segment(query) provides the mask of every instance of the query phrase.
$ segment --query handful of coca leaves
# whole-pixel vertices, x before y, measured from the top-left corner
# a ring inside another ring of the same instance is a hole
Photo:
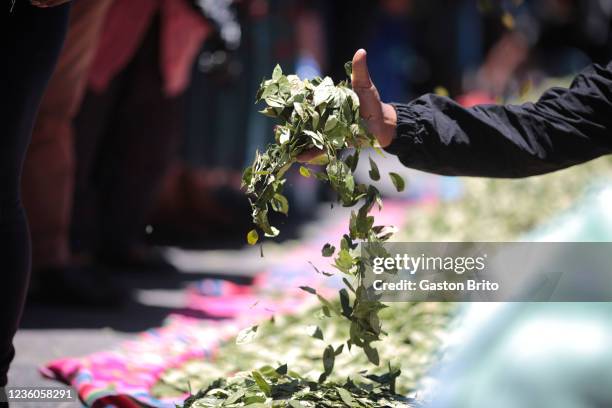
[[[325,166],[321,172],[302,166],[299,172],[306,177],[312,176],[329,183],[338,194],[341,202],[349,207],[365,196],[367,191],[363,186],[356,185],[352,173],[356,167],[361,147],[374,146],[374,139],[364,128],[359,113],[359,100],[347,80],[335,85],[331,78],[303,80],[294,75],[283,76],[281,68],[277,65],[271,78],[262,83],[257,94],[257,102],[265,101],[267,107],[260,112],[279,121],[274,133],[276,143],[269,145],[264,153],[257,152],[253,165],[246,169],[243,176],[243,184],[250,199],[254,224],[269,237],[277,236],[280,232],[268,222],[268,215],[270,210],[285,214],[288,212],[288,203],[282,192],[285,183],[284,174],[296,162],[299,155],[314,149],[322,150],[322,154],[314,164]],[[253,229],[246,238],[250,244],[256,243],[259,237],[258,231]],[[349,147],[355,149],[355,153],[341,160],[340,152]],[[351,65],[347,62],[346,69],[350,77]]]

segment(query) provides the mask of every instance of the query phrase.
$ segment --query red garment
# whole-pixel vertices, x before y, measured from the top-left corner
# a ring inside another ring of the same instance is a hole
[[[107,12],[113,0],[81,0],[75,2],[71,10],[68,33],[55,70],[42,99],[23,170],[22,187],[23,202],[27,210],[32,238],[32,260],[34,269],[67,266],[71,260],[69,241],[75,167],[73,120],[80,106],[86,88],[88,75],[96,50]]]
[[[164,91],[167,96],[174,96],[183,92],[189,82],[193,61],[203,42],[212,29],[201,14],[184,0],[115,0],[107,16],[104,31],[90,75],[90,87],[97,92],[103,91],[114,77],[128,64],[142,41],[153,18],[158,14],[160,18],[160,70],[164,83]]]

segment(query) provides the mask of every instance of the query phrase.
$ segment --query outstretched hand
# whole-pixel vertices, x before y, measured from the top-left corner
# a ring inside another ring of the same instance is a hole
[[[359,49],[355,54],[352,61],[352,86],[360,101],[360,115],[364,120],[368,129],[376,138],[382,147],[388,146],[392,141],[395,134],[397,119],[397,115],[395,109],[390,105],[382,102],[378,92],[370,77],[367,62],[367,52],[363,49]],[[322,153],[320,150],[314,149],[299,156],[298,160],[304,162],[312,160]]]

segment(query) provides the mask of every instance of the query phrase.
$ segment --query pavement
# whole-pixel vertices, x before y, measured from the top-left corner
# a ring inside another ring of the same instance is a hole
[[[221,277],[239,282],[248,282],[255,273],[263,269],[270,260],[260,257],[259,249],[254,247],[237,250],[188,251],[177,249],[166,249],[167,257],[180,271],[154,275],[143,272],[121,273],[117,278],[124,286],[133,288],[132,297],[125,307],[115,310],[51,306],[30,304],[26,307],[20,330],[15,339],[16,357],[11,368],[8,387],[60,387],[60,383],[44,379],[38,372],[39,367],[52,360],[65,357],[75,357],[110,348],[149,328],[160,326],[171,311],[184,306],[184,289],[190,283],[206,277]],[[30,408],[49,407],[70,408],[83,406],[77,401],[63,403],[51,402],[44,403],[36,402],[11,403],[11,408]]]

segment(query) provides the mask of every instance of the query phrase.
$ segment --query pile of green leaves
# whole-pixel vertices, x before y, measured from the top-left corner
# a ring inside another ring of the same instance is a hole
[[[317,379],[320,374],[321,359],[320,348],[331,344],[335,349],[346,341],[349,329],[346,324],[338,324],[341,318],[324,318],[314,309],[308,309],[299,313],[279,316],[260,323],[255,330],[245,331],[233,341],[224,342],[215,353],[215,359],[192,359],[177,367],[170,368],[163,373],[151,391],[157,397],[173,397],[204,388],[220,377],[230,376],[239,371],[245,371],[260,367],[278,365],[281,360],[305,378]],[[365,375],[383,376],[387,371],[388,362],[393,361],[402,369],[397,381],[396,392],[402,396],[417,392],[420,382],[440,356],[439,347],[456,310],[456,305],[449,303],[392,303],[380,313],[381,320],[385,322],[385,328],[394,335],[384,338],[379,348],[382,363],[379,367],[371,366],[365,371],[369,364],[365,354],[358,352],[334,355],[334,370],[327,380],[338,383],[350,377],[356,382],[370,382]]]
[[[394,380],[400,373],[396,370],[391,370],[383,376],[375,378],[379,383],[375,385],[360,385],[353,383],[350,379],[343,383],[335,383],[329,382],[322,384],[306,380],[296,373],[288,370],[287,365],[283,365],[275,369],[269,366],[249,372],[242,372],[227,380],[223,379],[216,380],[209,386],[186,400],[183,408],[226,407],[259,407],[298,408],[315,407],[328,408],[339,407],[387,408],[400,407],[404,408],[414,406],[409,399],[397,396],[392,389]]]
[[[344,275],[345,288],[339,291],[340,308],[336,307],[313,288],[301,287],[306,291],[318,297],[323,305],[322,312],[327,317],[334,315],[344,318],[350,325],[350,336],[346,343],[348,350],[353,346],[361,347],[371,363],[377,365],[381,362],[378,352],[372,343],[379,341],[383,332],[378,314],[385,306],[379,301],[370,297],[362,283],[367,260],[355,253],[359,243],[364,242],[379,252],[384,250],[376,243],[382,243],[392,235],[392,230],[382,225],[374,226],[374,218],[370,213],[374,206],[382,208],[381,194],[374,186],[357,183],[352,175],[358,163],[362,147],[368,146],[380,151],[375,145],[375,139],[366,130],[359,113],[359,99],[345,80],[336,86],[329,77],[302,81],[295,75],[284,76],[279,65],[274,70],[272,78],[263,82],[257,95],[257,101],[265,101],[267,107],[261,112],[279,121],[275,131],[276,143],[270,145],[264,153],[257,152],[253,165],[244,171],[243,184],[250,199],[254,224],[269,237],[278,236],[279,230],[269,224],[268,211],[272,211],[288,214],[288,203],[282,192],[286,180],[284,176],[302,153],[317,149],[321,150],[323,160],[318,162],[319,169],[301,166],[300,173],[305,177],[314,177],[329,184],[336,193],[341,204],[346,207],[360,206],[352,212],[349,222],[349,230],[340,241],[338,250],[331,244],[327,244],[321,249],[324,257],[334,257],[333,267]],[[370,178],[375,181],[381,178],[375,161],[370,157]],[[391,179],[399,191],[404,190],[404,181],[398,174],[390,173]],[[260,233],[255,229],[247,234],[247,240],[251,245],[257,242]],[[318,381],[323,382],[331,373],[331,367],[324,365],[324,370]],[[324,351],[323,360],[331,353],[340,353],[343,348],[331,349],[329,345]],[[351,75],[351,63],[346,64],[347,75]]]

